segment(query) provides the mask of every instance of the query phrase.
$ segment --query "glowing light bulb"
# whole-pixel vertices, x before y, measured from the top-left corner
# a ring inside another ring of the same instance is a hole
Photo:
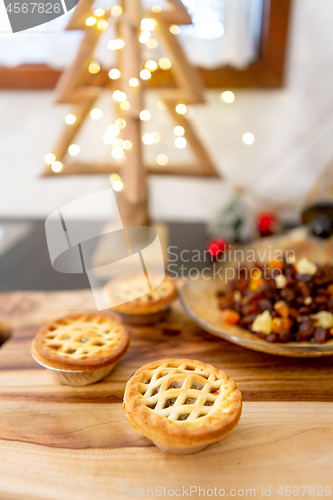
[[[112,134],[106,133],[103,136],[103,140],[105,144],[110,145],[114,143],[116,139],[116,136]]]
[[[123,142],[125,142],[121,139],[116,139],[114,142],[114,148],[119,148],[124,149],[123,146]]]
[[[112,134],[116,136],[118,136],[120,132],[120,129],[114,124],[109,124],[111,125],[107,126],[107,133]]]
[[[158,164],[162,166],[167,164],[168,163],[168,159],[167,155],[163,154],[160,154],[158,155],[156,160]]]
[[[97,120],[101,118],[103,115],[103,114],[102,110],[98,108],[94,108],[90,113],[91,117],[93,120]]]
[[[171,25],[169,29],[172,34],[177,35],[180,33],[180,29],[179,26],[175,25]]]
[[[114,190],[118,192],[122,190],[123,188],[123,184],[121,180],[117,180],[113,182],[112,187]]]
[[[155,29],[156,23],[153,19],[152,19],[145,18],[141,20],[141,24],[140,26],[142,31],[152,31]]]
[[[152,133],[154,140],[154,144],[156,144],[160,142],[161,138],[161,134],[158,132],[154,132]]]
[[[121,102],[120,103],[119,105],[122,110],[125,111],[129,110],[131,106],[129,101],[126,100]]]
[[[44,160],[46,164],[50,165],[54,163],[56,159],[56,156],[54,154],[50,153],[49,153],[45,155]]]
[[[118,102],[124,101],[128,98],[127,97],[126,93],[119,90],[117,90],[113,92],[113,99]]]
[[[183,136],[185,132],[185,131],[184,127],[180,126],[176,126],[174,129],[174,134],[177,136]]]
[[[120,78],[121,74],[120,70],[116,68],[112,68],[109,72],[109,78],[115,80],[119,78]]]
[[[96,74],[101,70],[100,65],[97,61],[93,61],[89,64],[88,71],[92,74]]]
[[[94,12],[94,13],[96,17],[100,17],[104,15],[105,13],[105,11],[101,8],[97,8]]]
[[[185,114],[187,110],[187,108],[185,104],[178,104],[175,109],[178,114]]]
[[[97,22],[97,28],[100,30],[105,30],[108,26],[108,22],[106,20],[102,19]]]
[[[110,50],[118,50],[122,49],[125,45],[125,42],[121,39],[117,39],[113,40],[110,40],[107,45],[107,48]]]
[[[119,159],[123,157],[124,156],[124,152],[122,148],[120,147],[116,147],[112,149],[111,154],[114,159]]]
[[[75,156],[79,154],[80,152],[80,148],[77,144],[73,144],[69,146],[68,151],[71,156]]]
[[[165,111],[167,108],[167,107],[164,102],[164,101],[160,99],[161,100],[158,100],[156,104],[157,104],[158,109],[163,110],[161,111]]]
[[[167,70],[171,68],[172,64],[170,60],[171,59],[165,58],[167,57],[163,57],[159,59],[158,63],[159,67],[163,70]]]
[[[255,138],[253,134],[248,132],[249,133],[245,133],[242,138],[243,142],[248,145],[252,145],[254,143],[255,139]]]
[[[147,79],[151,78],[151,73],[148,69],[144,69],[140,71],[140,75],[141,79],[145,80],[149,80]]]
[[[154,39],[155,38],[150,38],[146,43],[146,47],[150,49],[154,49],[158,47],[159,43],[158,40]]]
[[[233,103],[235,99],[235,96],[233,92],[229,91],[225,91],[221,93],[221,99],[226,103]]]
[[[95,17],[88,17],[85,22],[86,25],[88,26],[92,26],[96,24],[96,20]]]
[[[137,87],[139,84],[139,80],[136,78],[130,78],[129,83],[130,86],[133,87]]]
[[[158,13],[162,11],[162,9],[160,5],[155,5],[151,7],[151,11],[155,13]]]
[[[142,43],[144,44],[148,42],[151,36],[151,35],[150,31],[143,31],[140,36],[139,39],[140,43]]]
[[[126,121],[124,119],[120,118],[118,119],[116,119],[115,124],[119,129],[122,129],[126,127]]]
[[[156,61],[152,60],[147,60],[145,64],[145,68],[152,72],[153,71],[155,71],[158,67],[158,65]]]
[[[127,150],[131,149],[132,145],[132,142],[130,140],[127,140],[123,141],[123,149]]]
[[[56,173],[60,172],[63,168],[63,164],[59,161],[55,161],[52,165],[51,167],[52,171]]]
[[[119,175],[115,173],[114,173],[110,175],[109,180],[112,185],[115,181],[120,180],[121,180]]]
[[[153,134],[149,133],[147,133],[142,136],[142,142],[146,145],[150,145],[154,143],[154,138]]]
[[[177,137],[175,140],[175,146],[180,149],[182,149],[186,147],[187,143],[186,139],[183,137]]]
[[[114,17],[118,17],[122,14],[122,10],[121,6],[117,5],[116,5],[112,7],[111,11],[111,15]]]
[[[67,116],[66,114],[65,120],[66,124],[70,125],[76,122],[76,118],[77,119],[75,115],[73,114],[68,114]]]
[[[151,113],[147,110],[142,110],[139,115],[139,116],[142,121],[146,121],[150,120],[151,116]]]

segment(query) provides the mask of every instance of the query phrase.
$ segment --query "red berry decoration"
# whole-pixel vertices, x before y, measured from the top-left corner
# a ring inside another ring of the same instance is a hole
[[[278,229],[278,220],[276,216],[271,212],[266,211],[268,212],[263,212],[259,214],[258,219],[258,228],[261,236],[263,237],[272,235],[276,233]]]
[[[208,240],[206,244],[206,247],[213,258],[217,258],[224,252],[228,245],[228,241],[220,238],[213,238],[209,240]]]

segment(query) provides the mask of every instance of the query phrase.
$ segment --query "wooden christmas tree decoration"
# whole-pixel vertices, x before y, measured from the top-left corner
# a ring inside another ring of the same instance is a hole
[[[204,87],[197,70],[188,62],[176,36],[170,30],[171,26],[191,23],[191,19],[186,9],[180,0],[168,0],[170,9],[163,11],[155,6],[150,12],[143,9],[140,0],[123,0],[121,6],[114,6],[110,12],[100,9],[92,10],[93,0],[80,0],[66,29],[71,30],[84,30],[84,35],[73,63],[63,73],[57,85],[54,99],[59,103],[70,103],[74,105],[73,114],[66,116],[66,125],[52,152],[46,156],[47,165],[42,175],[113,174],[120,173],[123,187],[120,198],[120,209],[124,220],[133,224],[141,224],[148,220],[147,203],[146,173],[176,175],[220,177],[205,148],[185,115],[187,105],[204,102],[203,95]],[[148,24],[149,29],[155,29],[157,36],[163,44],[172,63],[171,68],[177,88],[161,89],[160,96],[176,125],[183,127],[184,136],[191,147],[197,159],[198,165],[144,165],[142,158],[142,145],[140,112],[144,109],[143,102],[144,80],[154,76],[142,62],[141,53],[142,37],[148,34],[144,26]],[[116,102],[117,110],[117,118],[116,123],[121,124],[121,129],[114,127],[119,139],[125,139],[126,149],[113,147],[112,154],[116,161],[86,163],[79,161],[68,162],[68,150],[103,90],[111,91]],[[100,70],[98,63],[93,62],[95,50],[101,34],[108,25],[107,19],[117,17],[118,40],[109,42],[117,49],[119,78],[112,80],[106,71]]]

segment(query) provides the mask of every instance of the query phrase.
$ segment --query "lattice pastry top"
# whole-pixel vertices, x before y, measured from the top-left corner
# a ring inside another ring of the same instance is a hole
[[[163,277],[149,273],[149,278],[152,290],[147,293],[147,282],[145,274],[134,274],[121,277],[112,280],[107,283],[104,290],[107,303],[114,309],[120,312],[131,314],[143,314],[156,312],[166,306],[177,297],[177,290],[173,280],[167,276]],[[114,307],[113,304],[119,304]]]
[[[189,447],[209,444],[220,439],[233,430],[240,418],[242,407],[242,399],[241,394],[235,382],[222,371],[208,364],[198,361],[183,359],[170,359],[152,362],[140,368],[127,383],[124,399],[124,408],[129,421],[134,428],[150,439],[168,446],[179,447]]]
[[[112,365],[124,356],[129,346],[129,336],[124,326],[115,319],[107,315],[91,313],[69,315],[56,320],[39,330],[32,342],[32,353],[40,362],[54,368],[77,371],[94,371]]]

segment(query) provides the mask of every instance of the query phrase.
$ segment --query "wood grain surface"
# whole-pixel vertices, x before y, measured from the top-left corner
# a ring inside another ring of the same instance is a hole
[[[131,344],[129,351],[110,376],[97,384],[85,387],[61,386],[54,381],[50,372],[38,366],[29,353],[31,339],[41,324],[74,310],[92,310],[94,306],[91,291],[64,292],[18,292],[0,296],[0,323],[12,327],[12,336],[0,349],[0,499],[111,499],[125,498],[126,486],[138,490],[165,486],[168,499],[167,489],[195,487],[224,489],[230,497],[230,489],[255,489],[257,498],[262,498],[261,487],[272,487],[271,498],[282,498],[277,492],[279,486],[332,486],[333,446],[333,362],[332,358],[312,359],[290,359],[247,350],[201,331],[185,314],[176,301],[167,320],[159,325],[142,328],[130,328]],[[243,415],[236,430],[220,442],[194,455],[176,456],[163,453],[129,425],[122,408],[122,399],[126,381],[138,367],[147,362],[167,357],[186,357],[209,362],[226,371],[238,384],[244,399]],[[191,498],[202,498],[199,493],[192,490]],[[302,498],[313,498],[307,490]]]

